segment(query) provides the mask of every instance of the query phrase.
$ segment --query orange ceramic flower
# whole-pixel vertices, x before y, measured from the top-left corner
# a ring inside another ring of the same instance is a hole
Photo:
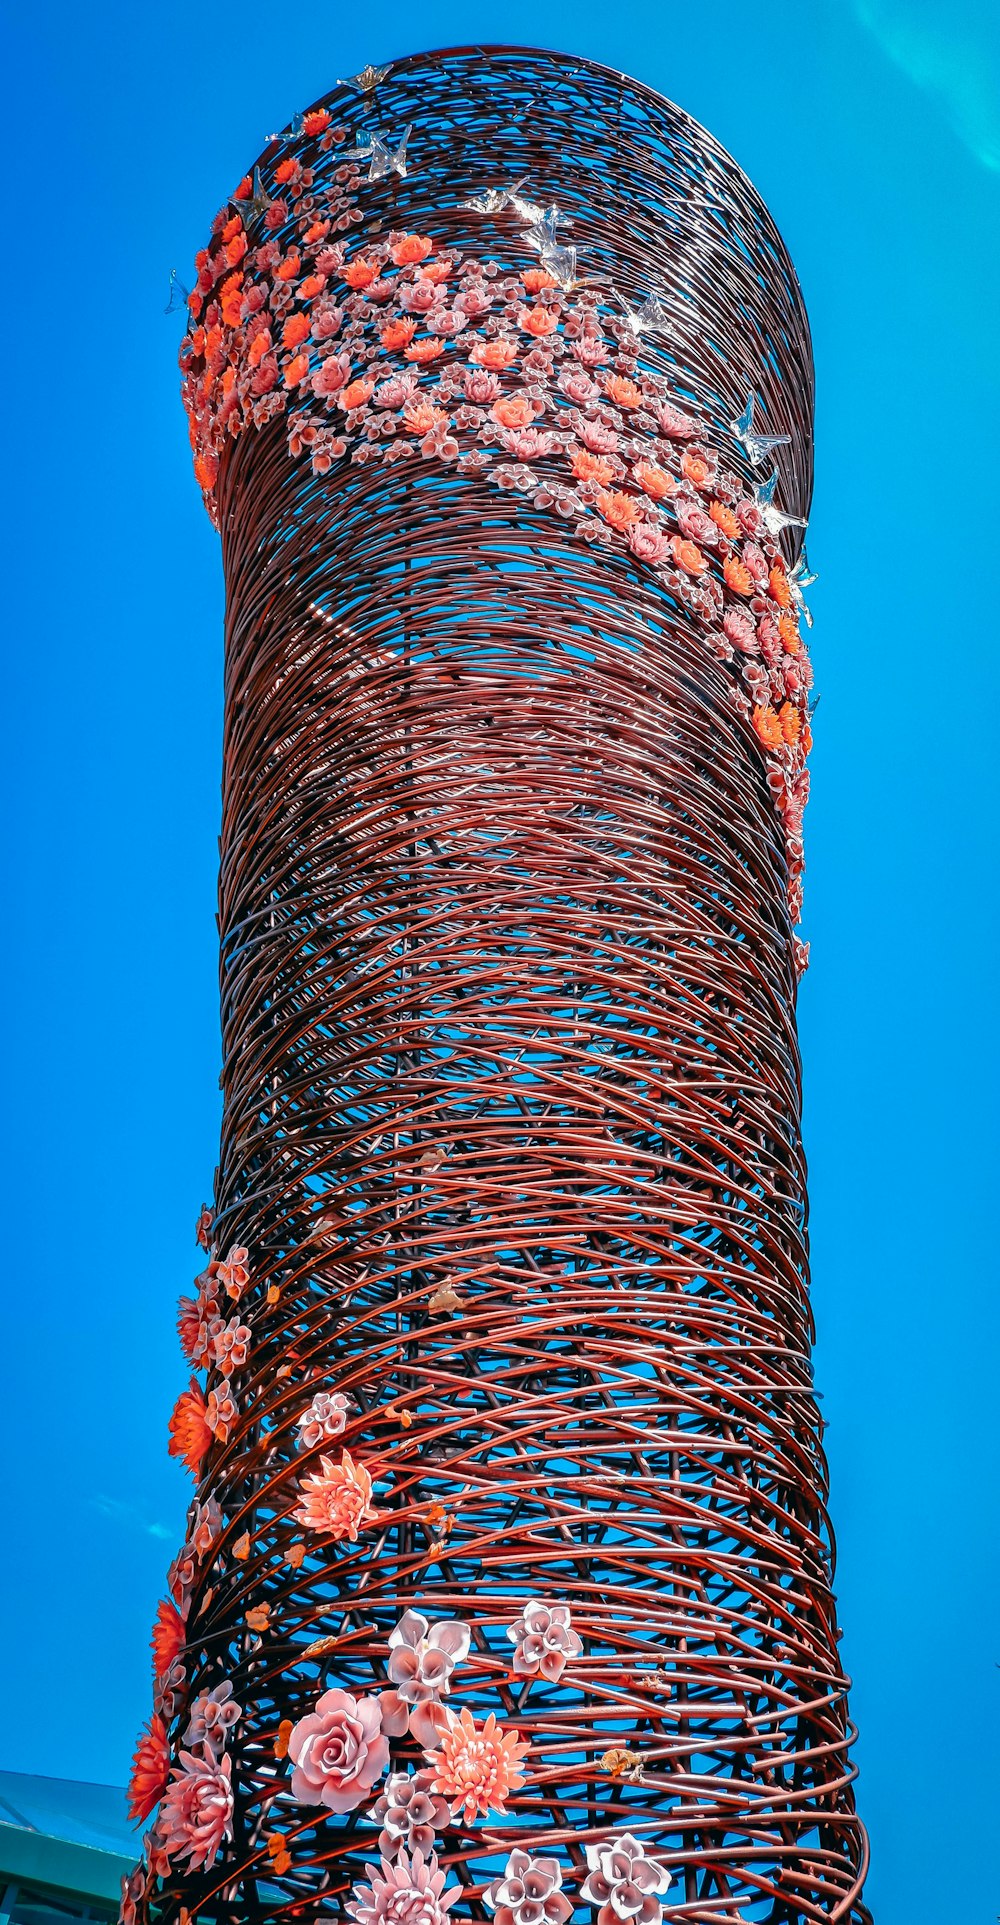
[[[606,381],[605,386],[609,399],[619,407],[631,409],[640,407],[643,402],[642,392],[636,383],[623,376],[611,375]]]
[[[174,1604],[166,1599],[161,1599],[154,1622],[151,1641],[154,1665],[154,1675],[157,1680],[164,1678],[174,1662],[179,1656],[185,1645],[185,1631],[184,1622]]]
[[[735,540],[739,532],[739,525],[733,511],[725,504],[718,500],[713,500],[708,506],[708,514],[726,537],[731,540]]]
[[[406,234],[390,246],[390,254],[393,261],[397,266],[412,265],[423,261],[433,252],[434,244],[433,239],[415,234]]]
[[[595,482],[604,488],[614,478],[614,469],[608,461],[583,449],[576,449],[572,456],[571,464],[574,475],[578,478]]]
[[[778,562],[772,566],[769,576],[769,586],[771,595],[781,610],[789,610],[792,605],[792,598],[791,589],[785,569]]]
[[[787,744],[792,745],[798,741],[801,732],[802,722],[802,717],[799,709],[790,702],[786,701],[778,712],[782,736]]]
[[[518,350],[515,343],[505,340],[489,340],[478,344],[471,353],[470,360],[477,365],[492,371],[501,371],[510,367],[517,357]]]
[[[681,458],[681,472],[697,487],[701,489],[714,473],[714,464],[702,451],[692,448],[686,448]]]
[[[243,277],[241,273],[234,273],[223,286],[220,295],[220,304],[223,322],[230,327],[238,327],[241,319],[242,295],[242,283]]]
[[[703,573],[707,566],[706,558],[696,544],[686,539],[676,536],[671,539],[671,549],[675,560],[679,568],[693,576]]]
[[[338,1465],[332,1458],[321,1456],[319,1471],[303,1480],[300,1490],[300,1502],[294,1514],[297,1521],[311,1529],[355,1542],[360,1529],[372,1519],[372,1482],[365,1465],[354,1461],[345,1448]]]
[[[290,389],[301,384],[309,376],[309,353],[298,353],[287,365],[284,372],[284,385]]]
[[[750,572],[740,560],[734,556],[728,556],[723,563],[723,576],[728,587],[734,592],[741,595],[748,595],[752,593],[754,585]]]
[[[640,515],[640,507],[634,497],[619,491],[601,491],[597,498],[597,507],[599,512],[609,525],[619,530],[623,530],[630,526]]]
[[[411,320],[398,319],[389,323],[381,332],[380,337],[383,348],[391,352],[408,346],[416,331],[417,323]]]
[[[315,137],[324,132],[330,124],[331,118],[329,110],[322,108],[310,112],[304,115],[302,123],[302,132],[305,137]]]
[[[524,271],[520,277],[526,292],[530,294],[535,294],[549,288],[555,287],[558,283],[553,275],[543,268],[531,268]]]
[[[491,416],[501,426],[511,429],[519,429],[529,426],[534,418],[532,403],[526,394],[518,394],[502,396],[491,406]]]
[[[781,614],[778,623],[779,632],[784,646],[787,652],[793,655],[800,654],[802,645],[800,632],[797,619],[789,614]]]
[[[166,1786],[169,1765],[166,1727],[162,1718],[154,1713],[141,1733],[134,1752],[127,1796],[129,1814],[136,1823],[142,1823],[159,1803]]]
[[[329,232],[331,223],[327,220],[320,220],[312,223],[303,237],[306,245],[313,245],[324,239]]]
[[[427,263],[421,270],[420,278],[438,285],[445,282],[451,270],[451,263],[447,260],[436,260]]]
[[[519,311],[519,324],[525,331],[538,338],[542,338],[555,332],[559,325],[559,315],[554,309],[537,305],[533,307],[522,307]]]
[[[323,289],[326,283],[326,276],[314,274],[305,278],[301,283],[298,290],[298,298],[302,301],[308,302],[315,298]]]
[[[657,501],[665,499],[673,492],[675,485],[673,476],[653,463],[641,460],[633,470],[634,479],[650,498]]]
[[[212,1440],[212,1435],[205,1420],[206,1400],[196,1380],[192,1379],[187,1390],[179,1395],[169,1422],[170,1439],[167,1452],[182,1461],[194,1476],[198,1476],[202,1461]],[[195,468],[197,473],[199,463],[196,459]],[[211,485],[203,480],[202,486]]]
[[[761,743],[767,748],[775,749],[780,747],[784,739],[781,722],[778,715],[771,706],[759,705],[753,709],[752,725]]]
[[[359,377],[347,384],[341,391],[339,397],[340,406],[349,411],[365,405],[370,398],[374,388],[374,382]]]
[[[276,271],[277,278],[287,282],[297,279],[301,270],[301,258],[298,252],[293,249],[278,265]]]
[[[293,158],[288,158],[278,164],[275,170],[275,181],[279,184],[283,185],[296,178],[299,171],[299,163]]]
[[[282,335],[282,343],[287,348],[295,348],[308,338],[310,331],[310,319],[304,314],[298,313],[289,317],[283,326]]]
[[[438,1748],[427,1754],[433,1775],[429,1789],[447,1800],[453,1817],[461,1813],[467,1825],[491,1812],[504,1813],[508,1797],[524,1784],[524,1772],[519,1767],[530,1745],[498,1725],[492,1712],[480,1728],[467,1707],[458,1715],[452,1713],[449,1727],[443,1734]]]
[[[273,345],[269,330],[265,329],[251,339],[247,353],[248,364],[252,369],[257,367],[262,359],[267,355]]]
[[[350,287],[357,290],[363,289],[379,278],[380,266],[378,262],[361,257],[357,257],[342,269],[342,277]]]
[[[250,199],[253,191],[253,183],[252,176],[248,174],[239,183],[233,197],[237,201],[242,201]],[[201,264],[196,257],[197,265]]]
[[[195,457],[194,466],[195,476],[200,486],[207,491],[213,487],[217,476],[218,463],[215,456],[200,454]]]
[[[426,435],[437,426],[446,423],[447,417],[444,411],[436,408],[426,399],[417,399],[407,405],[404,410],[404,423],[409,431],[420,436]]]
[[[429,337],[419,341],[411,342],[404,352],[404,357],[408,362],[422,365],[428,363],[439,356],[443,351],[443,343],[440,339]]]
[[[240,233],[225,244],[225,256],[227,264],[231,267],[236,267],[246,254],[247,248],[246,237],[241,228]]]

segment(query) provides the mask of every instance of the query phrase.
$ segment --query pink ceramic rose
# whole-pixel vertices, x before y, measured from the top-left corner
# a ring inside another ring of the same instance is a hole
[[[389,1746],[382,1732],[382,1712],[377,1698],[357,1698],[342,1688],[333,1688],[319,1698],[312,1712],[296,1723],[288,1739],[288,1754],[294,1767],[291,1783],[292,1796],[299,1802],[343,1813],[354,1809],[368,1798],[374,1785],[389,1766]]]

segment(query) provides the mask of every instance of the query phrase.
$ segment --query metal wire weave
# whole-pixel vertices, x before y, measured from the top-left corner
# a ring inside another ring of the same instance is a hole
[[[704,1925],[868,1918],[833,1596],[825,1466],[812,1381],[789,852],[738,658],[708,645],[705,614],[622,544],[589,539],[537,497],[439,459],[339,463],[330,476],[289,455],[279,416],[225,439],[212,482],[227,583],[225,768],[220,897],[225,1107],[209,1280],[189,1314],[191,1361],[207,1364],[208,1428],[189,1543],[172,1577],[179,1624],[160,1646],[158,1706],[172,1766],[198,1746],[190,1706],[225,1685],[241,1710],[224,1743],[233,1804],[218,1854],[169,1853],[161,1826],[125,1913],[230,1922],[339,1916],[378,1852],[371,1806],[329,1812],[290,1795],[289,1737],[331,1688],[364,1700],[391,1687],[389,1636],[407,1609],[469,1626],[470,1645],[439,1701],[526,1740],[522,1783],[485,1814],[451,1809],[434,1841],[457,1918],[531,1920],[494,1889],[513,1850],[560,1860],[562,1901],[545,1918],[596,1916],[587,1881],[608,1841],[627,1833],[661,1874],[638,1916]],[[666,304],[672,331],[641,338],[632,366],[669,384],[744,490],[756,476],[726,426],[754,393],[776,450],[781,502],[804,516],[810,489],[812,380],[807,328],[794,274],[764,206],[732,160],[681,111],[617,74],[551,54],[477,47],[398,62],[370,93],[339,90],[323,104],[354,133],[411,130],[407,173],[360,183],[361,245],[412,232],[522,270],[531,260],[507,209],[480,215],[458,204],[521,176],[571,218],[579,273]],[[344,1449],[372,1475],[372,1506],[354,1539],[310,1532],[299,1516],[304,1479]],[[509,1632],[530,1600],[569,1607],[573,1636],[554,1676],[518,1673]],[[424,1769],[435,1752],[412,1730],[391,1736],[392,1772]],[[317,1392],[346,1398],[341,1429],[314,1436],[302,1421]],[[313,149],[313,186],[342,161]]]

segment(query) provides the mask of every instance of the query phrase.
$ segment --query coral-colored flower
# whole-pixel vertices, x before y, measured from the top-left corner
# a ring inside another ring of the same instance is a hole
[[[404,425],[413,434],[424,436],[447,422],[447,415],[425,398],[417,397],[405,406],[403,415]]]
[[[532,307],[521,307],[518,316],[519,324],[523,330],[537,338],[543,338],[557,331],[559,324],[559,314],[554,308],[536,305]]]
[[[209,1392],[205,1412],[205,1420],[216,1439],[221,1443],[227,1442],[238,1416],[238,1406],[227,1385]]]
[[[358,378],[348,383],[342,390],[340,394],[340,406],[349,411],[366,405],[374,391],[374,381]]]
[[[162,1717],[154,1714],[143,1729],[134,1752],[128,1789],[128,1808],[130,1817],[138,1823],[142,1823],[161,1800],[167,1782],[169,1758],[166,1728]]]
[[[354,260],[344,266],[341,271],[342,277],[351,288],[357,290],[364,289],[380,277],[380,262],[357,256]]]
[[[232,1681],[226,1680],[212,1689],[201,1692],[192,1705],[188,1724],[183,1735],[184,1742],[190,1746],[202,1745],[218,1757],[222,1755],[229,1733],[242,1715],[242,1708],[234,1699]]]
[[[532,1856],[522,1849],[515,1849],[509,1854],[503,1875],[492,1883],[483,1894],[484,1902],[496,1915],[496,1925],[562,1925],[572,1914],[573,1904],[562,1890],[562,1868],[557,1858]]]
[[[528,294],[535,294],[558,285],[556,278],[544,268],[530,268],[522,272],[521,277],[522,284]]]
[[[226,243],[224,250],[225,258],[228,266],[236,268],[247,252],[247,244],[246,237],[241,227],[239,233]]]
[[[313,138],[324,132],[330,126],[331,116],[329,110],[322,108],[311,111],[304,115],[301,130],[304,137]]]
[[[285,282],[290,282],[297,279],[301,271],[301,257],[297,250],[293,249],[277,266],[275,272],[278,279]]]
[[[429,262],[421,268],[420,279],[436,286],[442,285],[447,279],[451,271],[451,263],[447,260],[440,259]]]
[[[494,371],[502,371],[510,367],[518,356],[518,346],[510,340],[497,339],[477,343],[470,355],[470,361],[476,365]]]
[[[434,241],[428,237],[415,234],[406,234],[390,245],[390,254],[393,261],[398,267],[422,262],[434,251]]]
[[[634,497],[620,491],[599,491],[596,504],[598,511],[611,526],[621,531],[625,530],[640,516],[640,505]]]
[[[299,162],[294,157],[289,157],[277,165],[274,171],[275,182],[280,185],[284,185],[291,181],[296,180],[301,170]]]
[[[759,705],[754,708],[752,715],[752,725],[761,743],[767,748],[775,749],[782,746],[784,739],[781,721],[774,709],[766,705]]]
[[[390,352],[404,348],[410,344],[416,331],[417,322],[411,320],[397,319],[390,322],[381,330],[380,337],[383,348]]]
[[[415,1704],[438,1698],[448,1693],[454,1667],[467,1656],[470,1643],[469,1628],[457,1620],[443,1620],[431,1625],[426,1617],[414,1610],[407,1610],[389,1637],[390,1654],[388,1668],[389,1679],[406,1703]]]
[[[643,405],[644,397],[638,385],[626,377],[612,374],[605,380],[605,390],[610,400],[619,407],[627,409],[635,409]]]
[[[294,1767],[291,1783],[291,1796],[300,1803],[342,1813],[353,1810],[368,1797],[376,1780],[381,1777],[389,1762],[388,1742],[382,1734],[382,1717],[378,1698],[356,1698],[347,1691],[336,1687],[321,1695],[311,1712],[295,1724],[288,1738],[288,1755]]]
[[[338,1465],[332,1458],[321,1456],[319,1471],[305,1479],[300,1487],[300,1502],[294,1513],[297,1520],[311,1529],[356,1542],[360,1529],[373,1519],[372,1480],[365,1466],[353,1460],[345,1448]]]
[[[453,1817],[462,1812],[466,1824],[491,1812],[504,1813],[508,1797],[525,1783],[520,1766],[529,1744],[499,1726],[492,1712],[481,1727],[477,1726],[470,1710],[466,1706],[459,1715],[454,1714],[436,1749],[426,1754],[433,1773],[431,1789],[447,1800]]]
[[[786,701],[778,712],[782,736],[785,742],[792,746],[798,741],[802,726],[802,718],[801,711],[790,702]]]
[[[161,1599],[158,1605],[151,1637],[154,1677],[162,1679],[184,1649],[186,1637],[184,1619],[171,1600]]]
[[[633,470],[633,478],[649,497],[655,501],[662,501],[672,494],[676,485],[673,475],[652,462],[639,461]]]
[[[253,181],[252,176],[248,174],[239,183],[232,198],[237,201],[244,201],[250,199],[253,193]]]
[[[734,592],[741,595],[750,595],[753,590],[753,578],[750,572],[736,556],[727,556],[723,563],[723,575],[727,586]]]
[[[247,1364],[251,1334],[250,1328],[236,1315],[214,1332],[212,1339],[214,1359],[222,1375],[227,1377],[236,1369],[242,1369]]]
[[[179,1395],[169,1422],[170,1440],[168,1444],[169,1454],[180,1459],[195,1477],[199,1474],[202,1461],[212,1441],[212,1434],[206,1420],[206,1400],[198,1383],[192,1379],[187,1390]]]
[[[679,568],[693,576],[701,575],[707,568],[706,559],[694,542],[675,535],[671,542],[671,549],[675,560]]]
[[[789,614],[781,614],[778,620],[778,627],[781,640],[787,652],[793,655],[798,655],[801,651],[802,646],[800,630],[797,619]]]
[[[218,468],[217,458],[209,454],[200,454],[195,457],[194,464],[194,471],[196,479],[201,487],[207,491],[213,487],[217,478]]]
[[[698,488],[703,488],[714,479],[717,464],[714,455],[701,448],[689,447],[684,450],[681,459],[681,473]]]
[[[787,573],[782,565],[775,563],[770,570],[769,579],[769,587],[772,598],[782,610],[789,610],[792,605],[792,595]]]
[[[309,337],[310,329],[310,319],[306,314],[296,313],[288,318],[284,324],[282,331],[282,343],[287,348],[294,348]]]
[[[233,1803],[230,1760],[226,1755],[220,1760],[207,1751],[200,1758],[191,1752],[182,1751],[162,1802],[158,1823],[163,1849],[171,1859],[187,1858],[192,1869],[212,1867],[224,1839],[231,1838]]]
[[[722,534],[731,540],[735,540],[739,532],[739,526],[736,516],[728,506],[719,500],[711,500],[707,512]]]
[[[302,384],[309,377],[310,365],[308,353],[303,352],[298,354],[286,365],[283,378],[285,387],[290,389]]]
[[[387,1860],[394,1860],[402,1850],[409,1852],[419,1848],[426,1856],[433,1850],[437,1833],[448,1827],[450,1815],[446,1802],[430,1790],[432,1772],[426,1768],[413,1773],[397,1772],[389,1777],[367,1821],[381,1826],[378,1842],[380,1854]]]
[[[572,471],[576,478],[591,481],[604,488],[614,477],[615,470],[610,462],[584,449],[574,449],[571,459]]]
[[[458,1883],[446,1890],[446,1872],[439,1868],[437,1856],[432,1853],[426,1858],[418,1848],[411,1855],[401,1851],[395,1864],[382,1859],[378,1869],[373,1865],[366,1866],[369,1883],[358,1886],[345,1907],[357,1925],[448,1925],[447,1914],[462,1890]]]
[[[426,338],[419,341],[412,341],[404,351],[404,358],[410,363],[420,365],[426,364],[439,356],[443,351],[443,341],[437,338]]]
[[[252,338],[249,344],[247,355],[248,365],[252,368],[256,368],[268,353],[273,345],[272,338],[269,330],[264,328]]]
[[[500,425],[509,429],[520,429],[531,425],[534,419],[534,411],[530,398],[521,392],[506,396],[501,396],[492,406],[490,412],[493,419]]]
[[[128,1874],[121,1878],[121,1897],[118,1921],[118,1925],[137,1925],[139,1905],[144,1895],[146,1887],[146,1867],[140,1863]]]

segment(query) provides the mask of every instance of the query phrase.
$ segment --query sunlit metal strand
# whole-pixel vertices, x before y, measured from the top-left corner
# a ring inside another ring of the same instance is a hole
[[[504,1818],[452,1822],[437,1847],[460,1893],[452,1918],[490,1918],[482,1893],[515,1845],[560,1856],[576,1925],[597,1915],[580,1896],[588,1843],[628,1829],[673,1876],[662,1917],[676,1925],[775,1925],[827,1918],[863,1925],[864,1834],[854,1812],[845,1680],[838,1659],[826,1474],[812,1381],[795,988],[784,841],[758,746],[706,635],[638,565],[475,478],[431,464],[340,470],[334,487],[288,455],[282,420],[234,440],[219,471],[218,504],[227,588],[225,755],[220,884],[224,1110],[214,1236],[252,1251],[251,1356],[231,1379],[240,1415],[209,1456],[200,1493],[222,1504],[225,1530],[196,1581],[187,1624],[189,1690],[231,1678],[243,1714],[233,1736],[234,1838],[208,1872],[174,1867],[147,1903],[150,1919],[253,1922],[336,1916],[377,1850],[370,1824],[290,1804],[278,1733],[335,1683],[364,1696],[385,1684],[389,1633],[409,1604],[470,1623],[473,1641],[450,1699],[531,1738],[530,1773]],[[410,127],[405,174],[362,184],[367,221],[446,237],[486,255],[519,226],[510,193],[564,216],[581,275],[606,272],[648,326],[642,347],[714,428],[752,488],[759,479],[729,430],[754,395],[787,516],[809,510],[812,390],[808,333],[794,274],[764,206],[729,157],[679,110],[608,70],[526,50],[477,49],[407,59],[379,72],[371,126]],[[354,1543],[304,1539],[291,1514],[314,1454],[297,1448],[296,1421],[317,1387],[351,1398],[343,1443],[380,1477],[380,1523]],[[506,1628],[530,1597],[568,1600],[584,1649],[557,1684],[513,1682]],[[321,102],[371,147],[350,89]],[[392,1768],[424,1762],[413,1740],[399,1740]],[[319,191],[338,154],[311,157]],[[289,1861],[276,1871],[267,1838],[278,1831]]]

